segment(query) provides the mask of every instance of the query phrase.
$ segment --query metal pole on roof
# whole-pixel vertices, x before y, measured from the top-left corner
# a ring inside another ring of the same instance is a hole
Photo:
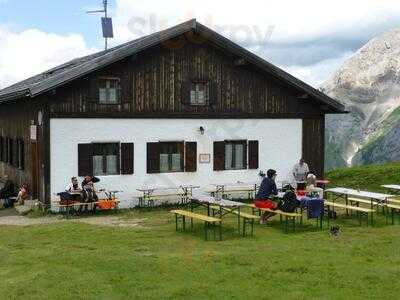
[[[104,13],[104,18],[102,18],[102,25],[103,37],[105,40],[105,50],[107,50],[108,46],[108,38],[113,38],[112,22],[111,18],[109,18],[107,13],[108,9],[108,2],[107,0],[103,0],[103,9],[101,10],[97,10],[87,11],[86,13],[90,14],[93,13]]]

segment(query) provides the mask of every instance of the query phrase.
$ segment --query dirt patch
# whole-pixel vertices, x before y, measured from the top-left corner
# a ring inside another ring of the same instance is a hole
[[[11,216],[4,216],[0,217],[0,225],[21,226],[43,225],[47,225],[52,224],[63,222],[76,222],[83,223],[91,225],[100,226],[122,227],[125,228],[144,228],[143,223],[146,219],[134,219],[124,218],[113,216],[88,217],[80,218],[75,218],[67,220],[60,216],[49,216],[37,218],[31,218],[23,216],[17,215],[13,215]]]
[[[76,219],[73,221],[91,225],[119,227],[132,228],[136,227],[137,228],[144,228],[143,223],[146,219],[131,219],[123,218],[112,216],[103,216],[99,217],[85,218],[80,219]]]
[[[42,225],[47,224],[52,224],[57,223],[62,221],[63,220],[58,217],[52,217],[34,218],[30,218],[22,216],[16,215],[12,216],[8,216],[0,217],[0,225],[22,226]]]

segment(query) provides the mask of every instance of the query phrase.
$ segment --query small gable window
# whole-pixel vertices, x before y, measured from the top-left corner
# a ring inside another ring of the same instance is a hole
[[[190,104],[193,105],[207,105],[208,102],[209,104],[209,96],[210,94],[209,83],[208,81],[205,81],[201,82],[192,82],[190,86]]]
[[[119,104],[121,95],[120,90],[120,79],[118,78],[100,78],[99,81],[99,103],[102,104]]]

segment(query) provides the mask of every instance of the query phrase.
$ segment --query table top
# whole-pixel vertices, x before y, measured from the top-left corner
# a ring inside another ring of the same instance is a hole
[[[318,183],[321,184],[328,184],[331,182],[329,180],[320,179],[316,180],[317,185]]]
[[[327,189],[326,192],[330,192],[338,194],[348,195],[357,197],[375,199],[379,200],[383,200],[388,198],[395,197],[394,195],[379,193],[364,191],[360,191],[352,189],[338,187],[336,188]]]
[[[210,196],[206,194],[197,194],[195,195],[191,198],[197,201],[203,203],[216,205],[224,207],[236,207],[243,206],[246,204],[239,202],[222,199],[220,200],[214,197]]]
[[[400,185],[397,185],[393,184],[391,185],[382,185],[382,187],[389,189],[395,190],[399,190],[400,192]]]
[[[169,190],[186,189],[195,189],[200,188],[200,186],[188,185],[179,185],[181,186],[171,187],[155,187],[157,186],[151,187],[147,187],[149,188],[143,187],[135,190],[142,192],[155,191],[165,191]]]

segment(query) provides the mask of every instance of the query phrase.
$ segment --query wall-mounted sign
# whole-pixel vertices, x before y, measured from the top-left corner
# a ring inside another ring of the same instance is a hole
[[[199,154],[199,162],[204,164],[209,163],[210,163],[210,161],[211,155],[209,154]]]
[[[31,125],[30,128],[30,138],[32,141],[36,141],[37,139],[37,126],[35,125]]]

